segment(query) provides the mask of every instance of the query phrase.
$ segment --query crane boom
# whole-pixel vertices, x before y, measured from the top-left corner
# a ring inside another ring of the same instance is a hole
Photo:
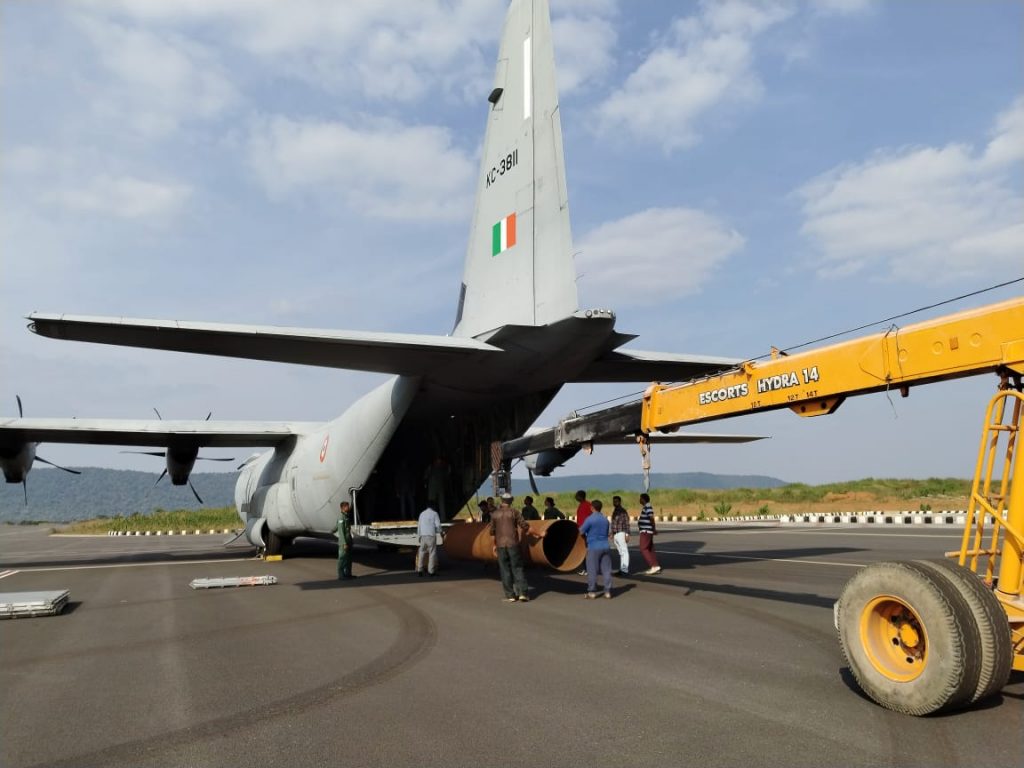
[[[643,436],[658,432],[669,433],[683,426],[788,407],[801,416],[818,416],[833,413],[847,397],[894,389],[906,396],[911,386],[1000,371],[1024,375],[1024,297],[990,305],[792,355],[772,350],[772,359],[762,362],[753,361],[712,376],[680,384],[652,384],[640,400],[581,415],[573,414],[559,421],[557,425],[502,444],[505,461],[544,450],[570,448],[628,435]]]
[[[1024,374],[1024,298],[1007,301],[809,351],[788,356],[773,349],[771,359],[764,362],[747,362],[737,369],[696,381],[673,385],[654,384],[647,390],[642,401],[641,432],[669,431],[683,425],[788,407],[799,415],[809,417],[833,413],[846,397],[895,389],[906,395],[910,386],[1004,370]]]

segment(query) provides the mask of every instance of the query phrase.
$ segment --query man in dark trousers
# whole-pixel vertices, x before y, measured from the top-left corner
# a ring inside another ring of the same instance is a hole
[[[352,565],[351,552],[353,542],[351,528],[351,515],[352,511],[351,504],[347,501],[341,501],[340,506],[340,515],[337,527],[338,549],[338,567],[337,572],[339,580],[347,580],[356,578],[352,573]]]
[[[519,545],[521,537],[527,532],[528,528],[519,511],[511,506],[513,498],[511,494],[506,493],[501,496],[501,504],[492,514],[490,531],[495,540],[495,552],[497,556],[506,602],[528,602],[527,593],[528,589]]]
[[[593,513],[593,508],[591,504],[587,499],[585,490],[580,490],[576,491],[575,498],[578,503],[576,514],[576,525],[581,528],[589,515]],[[585,567],[578,571],[578,575],[587,575],[587,568]]]
[[[653,540],[656,533],[656,528],[654,516],[654,511],[647,493],[640,494],[641,511],[638,520],[638,527],[640,534],[640,541],[639,546],[641,553],[649,567],[643,574],[648,575],[655,575],[661,572],[662,568],[659,564],[654,548]]]

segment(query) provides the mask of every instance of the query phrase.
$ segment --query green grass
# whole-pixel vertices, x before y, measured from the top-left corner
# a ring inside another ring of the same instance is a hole
[[[92,534],[104,534],[109,531],[127,532],[132,531],[161,530],[165,531],[225,529],[234,529],[242,526],[236,510],[232,507],[207,509],[166,511],[159,509],[151,514],[145,515],[137,513],[127,517],[100,518],[72,523],[64,530],[69,533]]]
[[[796,483],[774,488],[745,488],[714,490],[676,489],[650,489],[651,503],[658,512],[699,515],[702,510],[708,517],[712,513],[737,515],[762,514],[784,514],[793,507],[842,501],[842,497],[857,496],[850,501],[851,511],[860,511],[876,505],[881,508],[887,504],[894,508],[900,508],[900,503],[909,500],[927,499],[913,504],[914,508],[929,506],[934,509],[947,508],[950,504],[965,503],[971,488],[971,480],[952,478],[931,478],[919,480],[866,478],[862,480],[816,485]],[[610,512],[611,498],[616,495],[622,496],[625,507],[634,515],[639,511],[638,492],[633,490],[600,491],[587,489],[587,499],[602,499],[606,505],[606,511]],[[577,505],[572,492],[551,494],[560,510],[569,516],[573,515]]]
[[[699,516],[703,519],[712,516],[761,514],[785,514],[810,505],[834,503],[848,507],[847,511],[864,511],[868,509],[903,509],[907,500],[915,500],[912,507],[922,509],[960,508],[965,506],[971,484],[969,480],[950,478],[931,478],[923,480],[911,480],[866,478],[857,481],[819,485],[791,484],[776,488],[709,490],[679,489],[651,489],[652,505],[658,513]],[[233,506],[215,509],[158,511],[148,515],[136,514],[126,517],[102,518],[70,524],[65,530],[72,533],[104,534],[108,531],[185,530],[238,529],[241,523]],[[638,492],[633,490],[601,491],[588,489],[588,499],[600,499],[605,502],[605,512],[611,514],[611,497],[619,495],[632,515],[639,513]],[[551,495],[563,513],[572,519],[577,505],[572,492],[535,495],[536,507],[541,508],[545,495]]]

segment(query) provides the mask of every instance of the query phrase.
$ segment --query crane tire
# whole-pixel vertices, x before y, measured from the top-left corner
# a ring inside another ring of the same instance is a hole
[[[836,625],[843,654],[856,681],[867,696],[882,706],[897,712],[918,716],[956,708],[968,703],[978,687],[980,672],[980,644],[979,631],[967,602],[956,587],[932,568],[910,561],[874,563],[862,569],[845,585],[836,607]]]
[[[980,674],[977,688],[966,704],[971,704],[986,698],[1002,689],[1007,683],[1012,670],[1013,660],[1012,638],[1006,613],[991,589],[987,588],[979,577],[973,571],[945,558],[929,560],[922,560],[917,562],[938,572],[959,591],[970,609],[979,631],[980,649]]]

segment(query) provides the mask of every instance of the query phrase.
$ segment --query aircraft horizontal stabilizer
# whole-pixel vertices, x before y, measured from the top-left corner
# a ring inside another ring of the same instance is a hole
[[[617,349],[607,353],[593,362],[573,379],[573,383],[596,383],[600,382],[621,383],[650,381],[667,382],[677,382],[717,373],[737,366],[743,361],[739,359]]]
[[[427,375],[456,361],[486,361],[489,354],[502,351],[497,347],[469,338],[413,334],[362,332],[127,318],[33,313],[27,317],[33,332],[51,338],[221,356],[413,376]]]
[[[14,418],[0,419],[0,445],[33,442],[120,445],[166,447],[179,443],[202,447],[273,447],[293,437],[322,428],[323,424],[304,422],[213,421],[195,420],[147,420]]]

